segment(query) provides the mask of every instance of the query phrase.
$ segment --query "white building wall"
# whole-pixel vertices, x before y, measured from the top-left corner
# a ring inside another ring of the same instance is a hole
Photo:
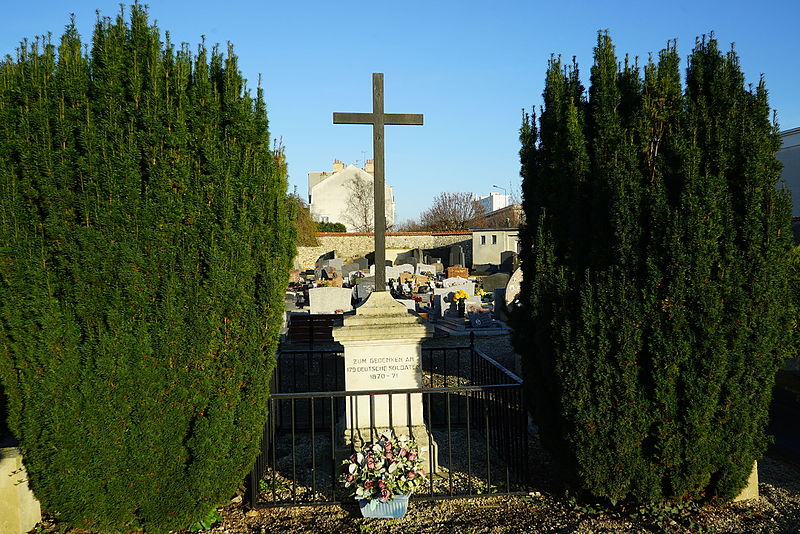
[[[476,229],[472,231],[473,265],[484,265],[488,264],[497,265],[501,265],[501,257],[502,253],[507,251],[518,252],[519,231],[517,228],[509,229],[494,228],[492,229]]]
[[[367,172],[352,165],[348,165],[337,172],[331,173],[309,173],[309,204],[312,219],[316,221],[339,222],[345,225],[348,231],[353,231],[351,219],[348,213],[348,201],[351,194],[350,183],[360,178],[366,180],[372,192],[374,185],[374,176]],[[395,223],[395,204],[392,186],[385,185],[385,212],[387,223],[391,229]],[[338,167],[335,163],[334,170]],[[374,220],[371,215],[370,221]]]
[[[792,213],[793,216],[800,216],[800,127],[781,132],[782,140],[782,147],[777,154],[777,159],[783,163],[782,179],[791,191],[793,204]]]
[[[496,192],[492,192],[487,196],[478,198],[477,202],[481,205],[487,214],[508,206],[510,202],[510,195],[502,194]]]

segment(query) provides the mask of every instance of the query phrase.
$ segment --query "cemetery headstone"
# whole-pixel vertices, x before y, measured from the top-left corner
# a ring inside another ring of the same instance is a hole
[[[353,259],[353,263],[357,264],[359,268],[359,270],[367,270],[369,267],[369,262],[367,258],[365,257],[359,257],[354,260]]]
[[[441,283],[445,288],[459,285],[464,285],[468,284],[471,286],[475,285],[466,278],[460,277],[451,277],[446,279]],[[474,294],[474,290],[469,292],[471,295]]]
[[[493,293],[494,298],[493,300],[494,310],[493,310],[495,318],[502,321],[508,321],[508,317],[507,310],[505,303],[505,298],[506,288],[496,288]]]
[[[513,306],[512,304],[519,294],[523,276],[521,268],[518,268],[512,275],[506,287],[505,298],[506,307],[510,310]]]
[[[440,273],[444,271],[444,267],[443,263],[440,262],[442,261],[438,261],[433,263],[436,273]]]
[[[447,268],[447,274],[448,278],[460,277],[465,279],[469,277],[469,270],[464,267],[456,266],[454,267],[452,266]]]
[[[412,274],[416,272],[415,270],[415,266],[409,263],[405,263],[393,267],[397,272],[399,276],[400,271],[401,272],[407,272]]]
[[[500,271],[506,273],[512,273],[515,269],[519,267],[519,262],[517,253],[513,251],[505,251],[501,253],[501,260]]]
[[[449,263],[450,266],[458,266],[465,267],[466,265],[465,257],[463,249],[460,245],[454,245],[450,248]]]
[[[483,289],[489,293],[492,293],[495,289],[500,288],[505,288],[508,284],[510,277],[507,273],[497,273],[492,275],[484,277],[482,280]]]
[[[309,290],[310,314],[331,314],[339,312],[345,312],[352,309],[351,302],[352,291],[350,288],[332,287],[318,287]]]
[[[330,260],[336,257],[336,251],[332,250],[323,254],[319,256],[315,263],[315,267],[322,267],[325,263],[326,260]]]
[[[474,297],[474,284],[466,280],[461,280],[461,284],[448,287],[438,288],[434,289],[433,295],[434,303],[434,310],[436,317],[442,317],[447,309],[451,306],[453,294],[459,290],[464,290],[470,297]]]
[[[359,265],[355,263],[350,263],[343,266],[341,271],[343,278],[348,279],[351,273],[361,270],[360,269]]]
[[[426,272],[428,273],[435,274],[436,270],[434,265],[422,263],[417,263],[415,274],[421,274]]]

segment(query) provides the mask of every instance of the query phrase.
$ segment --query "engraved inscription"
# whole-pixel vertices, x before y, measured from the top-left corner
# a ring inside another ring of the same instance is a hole
[[[361,357],[353,358],[346,367],[346,373],[351,374],[358,374],[375,381],[386,380],[393,380],[399,378],[402,374],[415,373],[418,369],[418,362],[416,357],[412,356],[376,356],[374,357]]]

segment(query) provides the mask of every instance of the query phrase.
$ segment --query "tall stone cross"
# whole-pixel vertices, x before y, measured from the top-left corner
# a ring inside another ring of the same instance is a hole
[[[423,125],[423,114],[402,114],[384,113],[384,94],[383,73],[373,73],[373,113],[349,113],[333,112],[333,124],[371,124],[373,128],[374,188],[374,231],[375,253],[375,291],[385,291],[386,278],[385,273],[385,239],[386,219],[385,215],[384,140],[384,125]]]

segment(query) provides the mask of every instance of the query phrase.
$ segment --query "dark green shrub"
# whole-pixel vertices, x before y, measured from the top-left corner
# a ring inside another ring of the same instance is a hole
[[[69,25],[57,47],[42,39],[25,43],[0,66],[0,338],[3,352],[0,375],[9,398],[10,428],[21,441],[31,486],[47,512],[56,513],[68,524],[97,531],[144,528],[151,533],[184,527],[208,516],[209,510],[231,497],[254,461],[261,434],[289,264],[294,251],[294,230],[287,214],[285,174],[269,148],[268,123],[260,87],[255,98],[246,90],[233,50],[175,48],[148,20],[146,9],[135,4],[127,24],[122,13],[114,20],[99,17],[87,54],[73,25]]]
[[[790,200],[785,192],[776,188],[781,169],[774,156],[779,144],[776,125],[772,123],[763,79],[755,88],[746,88],[736,53],[721,54],[714,38],[698,41],[690,57],[684,87],[680,79],[678,54],[674,42],[641,69],[630,61],[618,62],[608,34],[599,35],[587,98],[576,65],[564,66],[558,58],[550,59],[540,120],[525,116],[521,133],[524,206],[529,226],[521,232],[524,276],[522,307],[516,315],[516,345],[522,354],[529,396],[546,446],[553,452],[576,484],[593,496],[651,502],[666,498],[693,499],[714,496],[731,499],[745,485],[753,463],[766,450],[765,427],[775,372],[783,361],[790,337],[786,256],[791,243]]]
[[[342,233],[346,232],[346,228],[343,223],[333,222],[316,222],[316,227],[318,232],[330,232],[335,233],[337,232]]]

